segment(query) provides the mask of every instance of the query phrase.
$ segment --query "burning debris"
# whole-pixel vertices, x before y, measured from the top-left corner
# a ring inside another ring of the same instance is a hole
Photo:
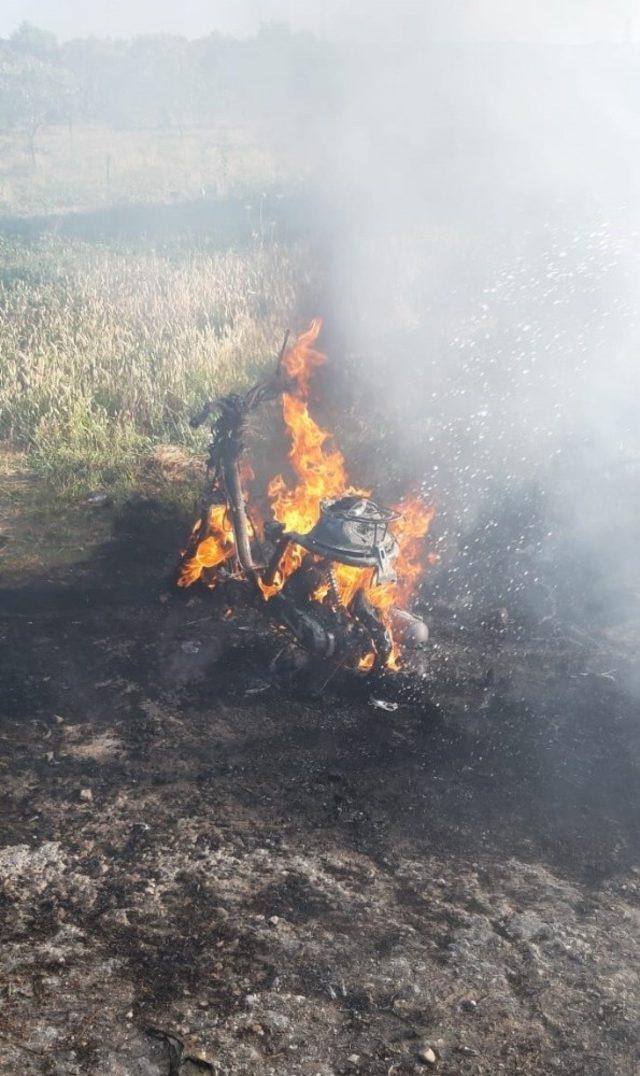
[[[207,474],[200,514],[184,551],[177,579],[178,587],[188,587],[200,580],[212,588],[227,579],[242,579],[270,618],[316,661],[365,672],[380,668],[397,669],[409,661],[410,652],[424,646],[429,634],[425,623],[406,609],[425,563],[434,558],[423,552],[423,543],[435,511],[416,497],[408,497],[391,509],[379,506],[371,497],[371,491],[351,487],[343,454],[308,412],[309,385],[314,369],[325,361],[325,356],[314,348],[322,324],[317,318],[291,347],[284,342],[273,378],[256,385],[243,396],[231,395],[206,405],[191,423],[196,427],[214,414]],[[263,403],[282,397],[283,418],[290,441],[289,462],[295,480],[291,485],[279,474],[267,484],[271,518],[265,520],[255,505],[249,506],[244,485],[250,472],[242,458],[250,415]]]

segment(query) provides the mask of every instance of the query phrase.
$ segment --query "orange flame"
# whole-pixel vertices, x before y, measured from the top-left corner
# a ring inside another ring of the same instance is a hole
[[[393,606],[405,607],[408,603],[423,570],[421,559],[423,552],[422,542],[428,531],[435,514],[435,507],[424,504],[418,497],[407,497],[394,507],[401,517],[390,526],[398,542],[398,554],[395,564],[397,582],[370,588],[368,595],[371,602],[380,610],[387,610]]]
[[[307,330],[299,335],[294,345],[287,349],[283,357],[282,364],[290,378],[295,381],[299,394],[304,398],[308,398],[310,377],[315,367],[323,365],[327,357],[313,348],[322,326],[321,318],[315,318],[311,322]]]
[[[315,319],[283,356],[283,367],[295,384],[283,396],[283,418],[291,444],[288,459],[295,480],[290,486],[280,473],[269,482],[268,489],[273,515],[287,532],[307,533],[316,524],[320,515],[322,501],[336,499],[347,494],[369,495],[369,491],[351,488],[344,456],[332,440],[332,436],[311,417],[308,407],[310,380],[314,370],[326,361],[326,356],[314,348],[321,326],[321,319]],[[361,587],[390,630],[390,610],[395,606],[406,606],[422,572],[422,543],[436,511],[416,497],[408,497],[395,507],[401,517],[390,526],[399,544],[396,562],[397,582],[375,585],[373,569],[363,569],[338,563],[332,565],[338,600],[348,606]],[[211,512],[207,536],[183,566],[179,584],[186,587],[199,578],[204,568],[215,567],[233,554],[233,537],[224,506],[216,506]],[[273,586],[260,585],[266,600],[276,593],[309,553],[293,543],[286,550]],[[317,601],[331,600],[330,587],[323,583],[313,596]],[[387,664],[397,668],[397,654],[395,648]],[[367,654],[361,667],[370,667],[373,657]]]
[[[349,487],[347,471],[344,457],[338,448],[331,445],[331,434],[320,427],[310,415],[307,404],[310,378],[314,368],[326,362],[326,356],[313,348],[323,322],[317,317],[286,353],[282,365],[295,382],[295,394],[286,391],[283,395],[283,417],[291,442],[289,461],[297,483],[290,488],[282,475],[275,476],[267,486],[274,518],[288,531],[307,533],[319,519],[321,502],[324,498],[334,499],[345,493]],[[281,564],[275,590],[279,589],[301,562],[305,551],[293,544],[287,550]]]
[[[337,497],[347,489],[348,482],[345,461],[340,451],[330,446],[331,435],[320,427],[310,416],[307,405],[310,377],[313,369],[326,361],[326,356],[313,348],[322,324],[320,319],[314,319],[308,329],[284,355],[283,366],[295,382],[296,395],[289,392],[283,393],[283,411],[284,421],[291,440],[289,459],[298,484],[289,489],[282,475],[278,475],[269,483],[268,490],[275,518],[289,531],[304,533],[311,529],[319,517],[321,500],[326,497]]]
[[[234,541],[233,532],[225,503],[210,506],[206,529],[207,534],[198,544],[193,555],[183,560],[177,582],[178,587],[189,587],[200,578],[204,570],[218,567],[234,553]],[[193,530],[190,545],[194,542],[202,526],[201,520],[197,520]]]
[[[310,377],[314,368],[325,361],[325,356],[313,348],[321,327],[321,320],[315,319],[284,357],[283,364],[296,381],[297,395],[285,393],[283,397],[283,417],[291,442],[289,457],[292,470],[298,481],[294,487],[288,487],[281,474],[270,482],[268,489],[274,516],[287,530],[306,534],[318,521],[322,499],[335,499],[348,493],[358,493],[367,497],[369,491],[350,488],[345,460],[340,450],[330,445],[331,435],[320,427],[310,415],[307,405]],[[401,517],[390,526],[398,542],[396,566],[398,582],[375,586],[373,569],[363,569],[338,563],[333,564],[333,575],[340,602],[347,606],[363,586],[372,605],[384,614],[395,605],[407,603],[422,572],[421,543],[429,529],[436,510],[416,497],[407,498],[396,507]],[[290,545],[280,566],[280,575],[267,597],[280,587],[301,562],[305,551]],[[314,594],[316,601],[327,598],[329,587],[323,584]]]

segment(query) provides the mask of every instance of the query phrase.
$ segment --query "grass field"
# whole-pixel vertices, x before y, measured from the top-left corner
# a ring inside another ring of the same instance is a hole
[[[27,216],[89,211],[117,204],[169,204],[182,200],[259,195],[262,191],[291,178],[291,163],[284,160],[282,146],[274,146],[264,135],[227,124],[209,128],[124,130],[83,123],[70,129],[63,125],[43,127],[36,135],[34,167],[25,134],[18,130],[0,130],[0,216]]]
[[[187,418],[204,400],[248,383],[273,356],[296,303],[296,291],[304,275],[304,254],[296,248],[259,244],[236,250],[129,248],[81,243],[51,236],[27,243],[0,241],[0,439],[27,452],[30,465],[50,479],[58,493],[75,496],[95,488],[119,491],[131,485],[139,461],[158,441],[194,445]]]
[[[176,130],[120,130],[87,125],[43,127],[37,134],[34,166],[23,133],[13,130],[0,131],[0,444],[25,453],[28,463],[60,495],[75,498],[96,487],[114,492],[129,490],[137,477],[139,461],[159,442],[195,445],[187,417],[203,400],[247,383],[275,353],[307,275],[305,252],[293,243],[276,243],[262,216],[263,199],[284,179],[284,161],[263,136],[232,126]],[[170,235],[155,217],[172,213]],[[94,229],[83,226],[96,212],[100,217]]]

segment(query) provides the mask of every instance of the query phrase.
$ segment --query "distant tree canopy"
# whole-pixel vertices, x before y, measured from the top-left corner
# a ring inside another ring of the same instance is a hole
[[[39,128],[48,123],[70,121],[76,110],[78,84],[72,72],[65,68],[38,58],[35,54],[4,47],[0,53],[0,123],[5,126],[20,128],[25,132],[31,157],[35,161],[35,137]]]
[[[0,39],[0,125],[23,128],[33,143],[36,130],[45,123],[69,122],[73,119],[119,127],[172,127],[177,129],[219,121],[248,122],[273,117],[286,121],[304,122],[305,115],[331,108],[336,67],[333,47],[307,34],[294,33],[284,24],[274,23],[263,26],[253,38],[239,40],[215,34],[193,41],[167,34],[147,35],[127,40],[88,38],[59,43],[54,35],[25,22],[7,39]]]

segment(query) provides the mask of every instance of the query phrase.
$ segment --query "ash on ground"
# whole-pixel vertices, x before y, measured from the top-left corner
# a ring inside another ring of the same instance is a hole
[[[630,1074],[637,1071],[639,1011],[638,722],[631,682],[637,637],[611,630],[591,637],[550,620],[523,627],[498,610],[471,611],[442,601],[429,612],[432,634],[423,680],[412,693],[335,683],[318,699],[307,699],[294,678],[273,673],[272,660],[281,644],[254,612],[237,605],[228,615],[221,595],[167,592],[161,555],[175,546],[175,534],[156,520],[144,535],[130,525],[86,563],[4,590],[2,597],[2,907],[0,1071],[15,1076],[183,1076],[206,1072],[236,1076],[399,1076],[431,1070],[445,1074]],[[394,709],[372,705],[370,696],[397,703]]]

